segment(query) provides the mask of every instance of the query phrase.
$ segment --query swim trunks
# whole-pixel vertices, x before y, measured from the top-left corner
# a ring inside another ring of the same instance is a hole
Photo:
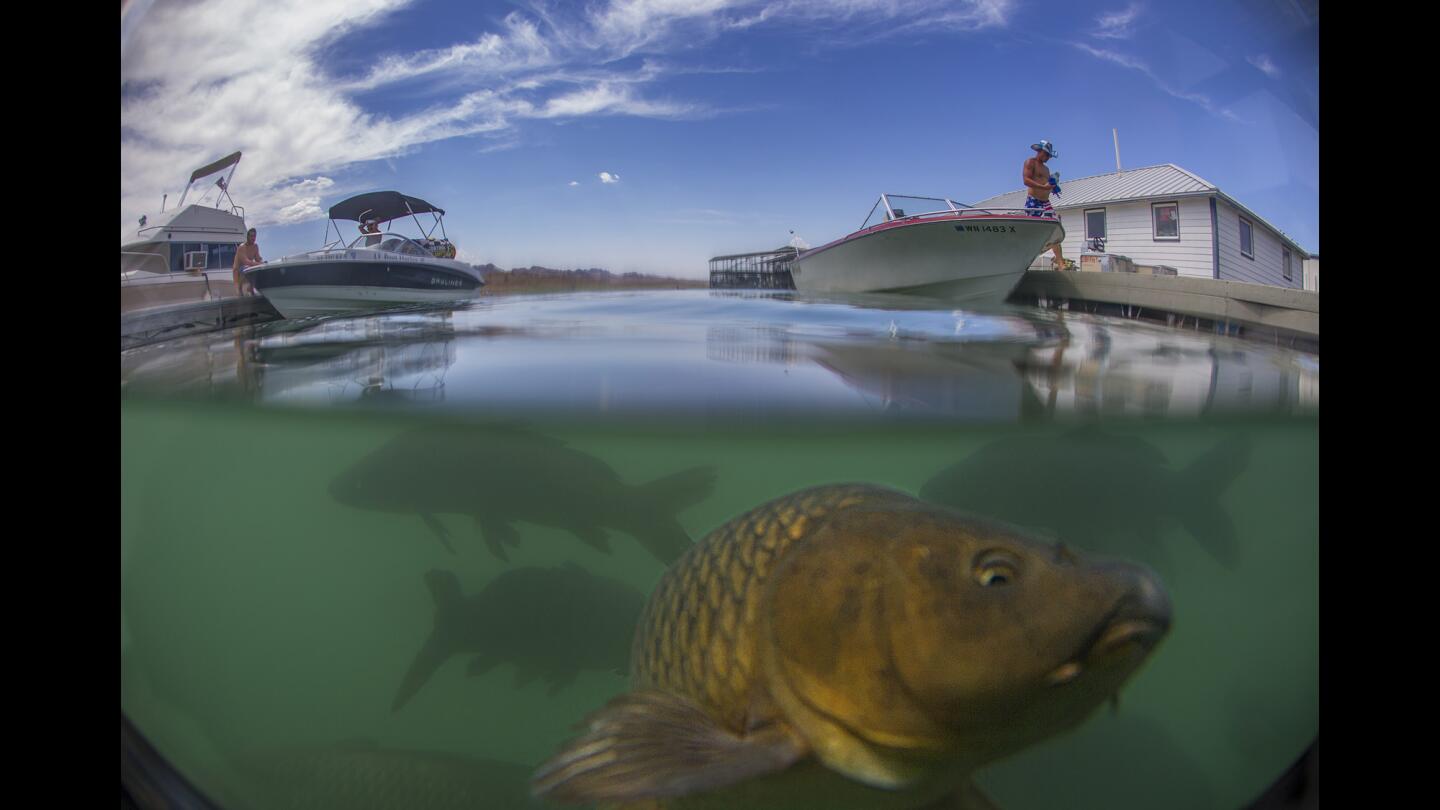
[[[1035,216],[1042,216],[1044,212],[1049,212],[1053,213],[1054,209],[1049,200],[1041,201],[1028,196],[1025,203],[1025,208],[1030,215]]]

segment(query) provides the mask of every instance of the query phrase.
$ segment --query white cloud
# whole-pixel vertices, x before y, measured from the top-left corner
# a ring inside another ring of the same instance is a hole
[[[325,210],[320,205],[320,197],[307,197],[282,208],[277,212],[276,219],[279,224],[292,224],[318,218],[325,214]]]
[[[322,191],[333,186],[334,182],[331,178],[323,176],[301,181],[291,186],[289,190],[299,193],[303,193],[315,191]]]
[[[1233,121],[1241,120],[1236,114],[1227,108],[1218,108],[1206,95],[1186,92],[1172,87],[1157,76],[1147,64],[1133,57],[1107,50],[1094,48],[1082,43],[1075,43],[1074,47],[1098,58],[1144,74],[1160,90],[1176,98],[1194,103],[1216,116]]]
[[[1140,15],[1142,8],[1139,3],[1134,3],[1123,11],[1106,13],[1097,18],[1095,31],[1090,32],[1092,36],[1114,39],[1128,39],[1135,33],[1133,28],[1135,21]]]
[[[141,213],[155,210],[163,192],[176,196],[189,171],[237,149],[245,153],[234,192],[252,224],[299,221],[320,214],[323,199],[371,185],[349,167],[401,157],[430,142],[483,135],[494,140],[480,151],[514,148],[522,122],[612,115],[686,120],[720,113],[699,100],[653,98],[646,89],[679,72],[720,72],[648,58],[638,68],[618,62],[628,55],[686,54],[705,41],[754,26],[794,29],[803,24],[864,35],[888,35],[920,24],[964,31],[1006,25],[1016,0],[612,0],[585,7],[532,0],[487,29],[445,46],[408,53],[380,53],[373,65],[355,75],[333,75],[322,63],[331,46],[354,31],[385,25],[417,0],[308,0],[304,3],[275,3],[270,0],[196,0],[158,3],[144,10],[143,23],[122,31],[121,90],[121,238]],[[373,106],[371,91],[400,86],[421,108],[388,113]],[[248,34],[243,48],[233,45],[241,25]]]
[[[618,174],[614,174],[602,171],[597,175],[603,184],[614,184],[619,182],[620,178]]]
[[[575,187],[580,185],[580,183],[576,181],[571,181],[568,185],[571,187]]]
[[[1266,54],[1259,54],[1259,55],[1248,58],[1249,63],[1273,79],[1279,79],[1281,75],[1281,71]]]

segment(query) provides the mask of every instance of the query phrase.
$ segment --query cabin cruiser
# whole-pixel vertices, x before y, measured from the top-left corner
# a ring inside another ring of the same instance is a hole
[[[478,295],[485,282],[477,269],[455,259],[456,249],[442,228],[444,211],[419,198],[392,191],[375,191],[347,199],[330,207],[326,239],[333,224],[337,238],[318,250],[256,265],[243,271],[255,288],[287,319],[319,314],[362,311],[409,305],[444,304],[468,300]],[[389,222],[410,216],[421,232],[417,238],[384,229]],[[360,222],[360,235],[345,245],[339,222]],[[429,213],[434,219],[428,231],[417,217]],[[433,237],[438,229],[442,238]]]
[[[121,287],[122,313],[164,305],[204,301],[237,296],[232,267],[237,247],[246,240],[244,209],[234,203],[229,194],[230,183],[242,154],[237,151],[193,172],[177,207],[165,213],[163,200],[161,214],[141,216],[135,240],[121,245]],[[218,178],[211,189],[196,202],[187,206],[185,201],[196,181],[230,169],[229,174]],[[219,190],[213,203],[208,200],[209,191]]]
[[[796,290],[805,293],[903,292],[972,302],[1004,300],[1039,253],[1064,238],[1064,228],[1054,211],[1034,215],[1022,209],[978,209],[949,199],[882,194],[858,231],[816,248],[800,252],[790,267]]]

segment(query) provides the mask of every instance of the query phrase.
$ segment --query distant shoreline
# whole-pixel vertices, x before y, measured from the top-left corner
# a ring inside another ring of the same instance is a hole
[[[699,279],[685,279],[636,273],[615,274],[602,269],[560,270],[537,266],[504,270],[492,264],[471,265],[481,273],[485,281],[484,291],[493,294],[589,290],[628,289],[685,289],[708,288],[708,281]]]

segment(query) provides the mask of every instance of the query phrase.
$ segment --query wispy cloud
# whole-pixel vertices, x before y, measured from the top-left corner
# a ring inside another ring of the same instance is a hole
[[[1110,39],[1128,39],[1133,36],[1135,22],[1142,12],[1142,6],[1138,3],[1134,3],[1122,11],[1104,13],[1097,18],[1095,29],[1090,32],[1092,36]]]
[[[572,187],[576,187],[580,185],[581,184],[577,181],[573,181],[569,182],[568,186]]]
[[[602,171],[597,175],[602,183],[603,184],[614,184],[620,182],[620,178],[618,174],[614,174]]]
[[[1074,43],[1074,47],[1096,58],[1104,60],[1141,73],[1147,77],[1157,88],[1173,97],[1196,104],[1212,114],[1231,121],[1240,121],[1239,117],[1229,109],[1218,107],[1208,97],[1201,94],[1186,92],[1173,87],[1163,80],[1144,62],[1136,58],[1112,51],[1092,47],[1083,43]]]
[[[1272,79],[1279,79],[1281,76],[1281,71],[1266,54],[1259,54],[1255,56],[1249,57],[1247,61],[1253,66],[1260,70]]]
[[[322,199],[369,185],[354,167],[405,155],[430,142],[463,137],[492,138],[482,151],[512,148],[522,142],[521,124],[534,120],[562,121],[603,115],[687,120],[733,112],[712,107],[701,99],[657,97],[652,88],[679,73],[734,71],[676,62],[702,43],[753,27],[810,25],[820,29],[892,35],[923,22],[931,28],[966,31],[1007,25],[1017,0],[639,0],[613,0],[585,6],[530,0],[485,30],[443,47],[385,55],[356,75],[334,75],[324,64],[331,45],[354,31],[382,25],[416,0],[314,0],[293,4],[256,0],[194,0],[139,9],[146,19],[122,32],[121,93],[122,235],[141,212],[154,210],[163,192],[175,193],[187,172],[237,148],[246,154],[239,179],[248,220],[255,224],[298,222],[321,214]],[[400,87],[422,107],[399,112],[377,106],[377,91]],[[256,34],[234,48],[236,19]],[[626,57],[645,55],[639,68]]]

